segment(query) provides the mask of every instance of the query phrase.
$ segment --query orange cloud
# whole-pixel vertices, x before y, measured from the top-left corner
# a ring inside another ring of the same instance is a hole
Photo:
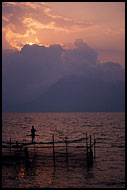
[[[8,23],[9,19],[4,16],[2,18],[3,21],[7,21]]]
[[[124,51],[125,41],[125,22],[124,3],[117,2],[113,3],[94,3],[78,2],[74,3],[68,2],[59,2],[52,3],[48,2],[3,2],[2,5],[2,46],[4,49],[8,48],[15,48],[20,50],[25,43],[49,44],[58,43],[72,43],[75,39],[80,38],[84,39],[86,43],[90,44],[93,47],[99,49],[103,48],[104,49],[113,49],[120,50]]]
[[[7,27],[3,28],[3,32],[5,32],[5,38],[8,43],[9,43],[12,48],[16,48],[16,49],[20,50],[21,48],[25,43],[27,38],[30,38],[28,37],[37,33],[32,29],[30,29],[26,30],[26,33],[22,34],[14,32],[12,31],[16,28],[15,27],[13,24],[9,24]],[[37,38],[33,41],[37,42]],[[34,36],[33,40],[35,38]]]
[[[2,16],[4,28],[3,31],[5,34],[5,39],[9,44],[12,48],[22,49],[21,48],[18,44],[22,45],[26,42],[24,41],[30,41],[31,38],[34,42],[34,39],[39,39],[39,36],[37,36],[38,31],[42,31],[46,30],[53,31],[57,33],[61,32],[70,33],[76,32],[80,30],[83,30],[92,26],[94,24],[92,23],[77,21],[73,21],[72,19],[64,17],[59,15],[55,15],[51,14],[51,10],[45,3],[41,2],[6,2],[4,3],[3,4],[3,13],[2,11],[3,17]],[[15,15],[19,15],[16,18]]]

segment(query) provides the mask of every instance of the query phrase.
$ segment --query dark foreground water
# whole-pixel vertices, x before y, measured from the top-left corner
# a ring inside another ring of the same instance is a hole
[[[62,140],[66,135],[70,141],[78,139],[83,139],[83,141],[79,141],[78,145],[85,145],[85,141],[84,138],[87,132],[87,136],[92,135],[92,142],[94,136],[97,142],[96,147],[96,158],[95,158],[92,166],[88,167],[86,163],[85,150],[75,149],[68,147],[68,162],[66,162],[65,154],[65,148],[59,149],[61,152],[61,160],[56,160],[56,166],[54,169],[52,158],[47,161],[48,165],[44,161],[44,156],[49,153],[52,153],[52,148],[47,149],[45,148],[39,148],[31,149],[35,147],[28,147],[31,158],[30,162],[30,166],[26,166],[24,163],[16,164],[15,162],[12,164],[2,164],[2,187],[5,188],[50,188],[71,188],[75,187],[84,188],[119,188],[125,187],[125,113],[4,113],[2,116],[2,141],[9,141],[11,136],[12,142],[18,141],[19,142],[25,141],[30,143],[31,139],[28,135],[33,124],[37,131],[36,142],[47,142],[52,141],[52,135],[55,134],[55,141]],[[76,145],[75,143],[70,145]],[[56,153],[58,149],[55,149]],[[75,152],[78,151],[78,154]]]

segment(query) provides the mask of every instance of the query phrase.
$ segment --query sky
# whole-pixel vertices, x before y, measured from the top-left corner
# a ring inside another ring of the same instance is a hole
[[[26,43],[30,45],[34,44],[43,45],[47,47],[53,44],[59,44],[66,49],[73,48],[75,39],[81,39],[91,47],[97,51],[100,63],[109,61],[113,61],[119,63],[125,69],[125,3],[123,2],[2,2],[2,46],[3,50],[10,49],[16,49],[20,51]]]

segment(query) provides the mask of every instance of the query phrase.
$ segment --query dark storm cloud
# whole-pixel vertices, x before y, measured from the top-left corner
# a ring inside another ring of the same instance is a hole
[[[54,83],[64,76],[67,75],[71,75],[87,77],[90,79],[102,79],[111,82],[111,81],[124,80],[124,69],[121,68],[120,64],[112,62],[109,62],[101,64],[98,61],[97,53],[92,49],[85,43],[81,40],[76,40],[74,44],[75,46],[74,48],[65,50],[61,45],[57,44],[52,45],[48,47],[35,45],[31,46],[27,45],[24,46],[21,51],[8,54],[3,51],[3,65],[2,69],[3,69],[2,73],[3,85],[2,84],[3,92],[3,106],[8,105],[7,106],[15,104],[24,103],[37,98],[42,94],[44,90],[48,88],[48,86]]]

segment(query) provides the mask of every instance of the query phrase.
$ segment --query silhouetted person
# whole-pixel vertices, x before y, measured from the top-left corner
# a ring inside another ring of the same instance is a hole
[[[32,144],[34,142],[35,134],[36,128],[35,130],[34,126],[32,126],[31,132],[32,140]]]

